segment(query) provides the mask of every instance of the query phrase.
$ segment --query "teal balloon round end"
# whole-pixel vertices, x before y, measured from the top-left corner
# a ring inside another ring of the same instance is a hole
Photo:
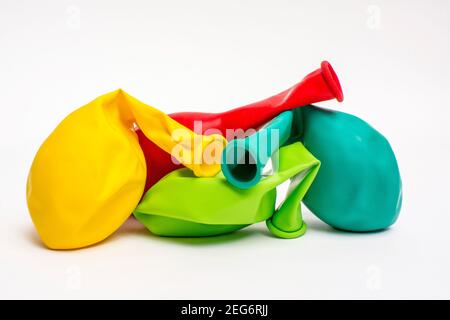
[[[363,120],[350,114],[318,108],[313,106],[308,106],[296,110],[295,125],[300,129],[303,142],[306,148],[317,158],[321,160],[321,168],[304,199],[306,206],[319,218],[333,227],[343,230],[358,232],[365,232],[381,230],[390,227],[397,219],[402,205],[402,183],[396,158],[392,149],[386,138]]]

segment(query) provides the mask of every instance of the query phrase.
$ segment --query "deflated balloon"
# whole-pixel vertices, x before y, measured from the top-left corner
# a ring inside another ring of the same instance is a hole
[[[282,112],[317,102],[335,99],[340,102],[343,101],[343,92],[338,77],[331,65],[326,61],[322,61],[320,68],[310,73],[300,82],[286,90],[269,98],[221,113],[212,113],[186,112],[171,114],[170,116],[175,120],[198,133],[206,133],[212,129],[217,130],[229,140],[233,139],[237,136],[228,137],[227,130],[240,130],[245,131],[249,129],[256,129],[263,125]],[[182,167],[173,162],[168,154],[163,151],[138,131],[139,141],[143,150],[149,170],[147,178],[146,191],[167,173]]]
[[[308,106],[294,111],[294,121],[296,134],[301,138],[306,148],[321,161],[321,169],[303,201],[306,205],[315,215],[328,224],[339,229],[351,231],[373,231],[387,228],[395,222],[400,212],[402,200],[402,185],[398,165],[393,151],[387,139],[367,123],[352,115],[336,111],[327,110],[312,106]]]
[[[267,224],[271,232],[278,237],[289,238],[301,236],[306,230],[306,224],[302,221],[300,202],[314,179],[321,163],[312,156],[299,141],[277,150],[272,157],[274,171],[272,175],[264,177],[259,183],[250,189],[242,190],[231,186],[220,172],[216,177],[202,178],[196,178],[188,169],[178,169],[165,176],[146,193],[142,201],[134,212],[135,217],[149,229],[154,234],[165,236],[208,236],[221,234],[237,230],[254,223],[267,220]],[[290,191],[286,199],[279,208],[275,211],[276,186],[291,178]]]
[[[103,240],[116,230],[133,211],[142,196],[146,179],[146,168],[145,159],[133,127],[137,124],[150,140],[167,152],[177,148],[182,155],[178,159],[200,176],[210,176],[220,171],[220,160],[215,163],[197,163],[192,160],[199,155],[193,150],[196,142],[201,157],[202,151],[214,144],[218,144],[219,153],[226,142],[222,136],[198,136],[160,111],[142,103],[119,90],[100,97],[72,113],[62,121],[41,146],[36,155],[30,170],[27,186],[27,202],[32,219],[42,240],[48,247],[56,249],[69,249],[87,246]]]

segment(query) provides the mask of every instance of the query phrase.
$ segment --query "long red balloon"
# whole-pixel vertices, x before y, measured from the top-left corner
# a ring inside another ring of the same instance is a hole
[[[320,68],[309,74],[300,82],[292,87],[278,94],[264,100],[221,113],[210,113],[186,112],[170,114],[172,118],[192,130],[194,129],[194,121],[202,121],[202,132],[196,133],[203,133],[207,130],[212,129],[218,129],[225,137],[226,129],[237,129],[248,130],[250,127],[256,129],[280,113],[287,110],[327,100],[336,99],[340,102],[343,101],[343,94],[339,80],[331,65],[327,61],[323,61]],[[144,153],[147,166],[147,178],[145,190],[146,191],[164,176],[172,171],[181,167],[173,162],[170,155],[149,140],[138,129],[139,142]]]

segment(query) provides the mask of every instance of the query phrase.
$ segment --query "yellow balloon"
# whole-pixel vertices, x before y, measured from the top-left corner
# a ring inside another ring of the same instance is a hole
[[[172,155],[199,176],[212,176],[220,171],[220,161],[198,161],[198,155],[213,145],[216,149],[214,153],[220,156],[226,141],[221,135],[202,136],[194,133],[162,112],[141,102],[122,91],[118,90],[100,97],[73,112],[62,121],[41,146],[36,155],[30,170],[27,185],[27,201],[31,217],[42,240],[51,249],[70,249],[88,246],[103,240],[119,228],[136,207],[143,193],[146,177],[146,166],[144,156],[133,128],[137,125],[149,139],[167,152],[178,151]]]

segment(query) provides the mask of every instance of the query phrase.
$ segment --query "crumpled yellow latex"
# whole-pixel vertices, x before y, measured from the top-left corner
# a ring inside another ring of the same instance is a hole
[[[50,135],[42,145],[36,155],[30,170],[27,185],[27,201],[31,217],[42,240],[49,247],[55,249],[70,249],[88,246],[103,240],[119,228],[136,207],[143,193],[146,177],[146,169],[145,160],[133,127],[137,124],[147,137],[167,152],[178,149],[174,157],[189,168],[198,176],[211,176],[220,171],[220,156],[226,141],[221,135],[203,136],[197,135],[162,112],[139,101],[122,91],[118,90],[102,96],[75,111],[65,118]],[[217,161],[201,161],[205,151],[209,147],[218,157]]]

